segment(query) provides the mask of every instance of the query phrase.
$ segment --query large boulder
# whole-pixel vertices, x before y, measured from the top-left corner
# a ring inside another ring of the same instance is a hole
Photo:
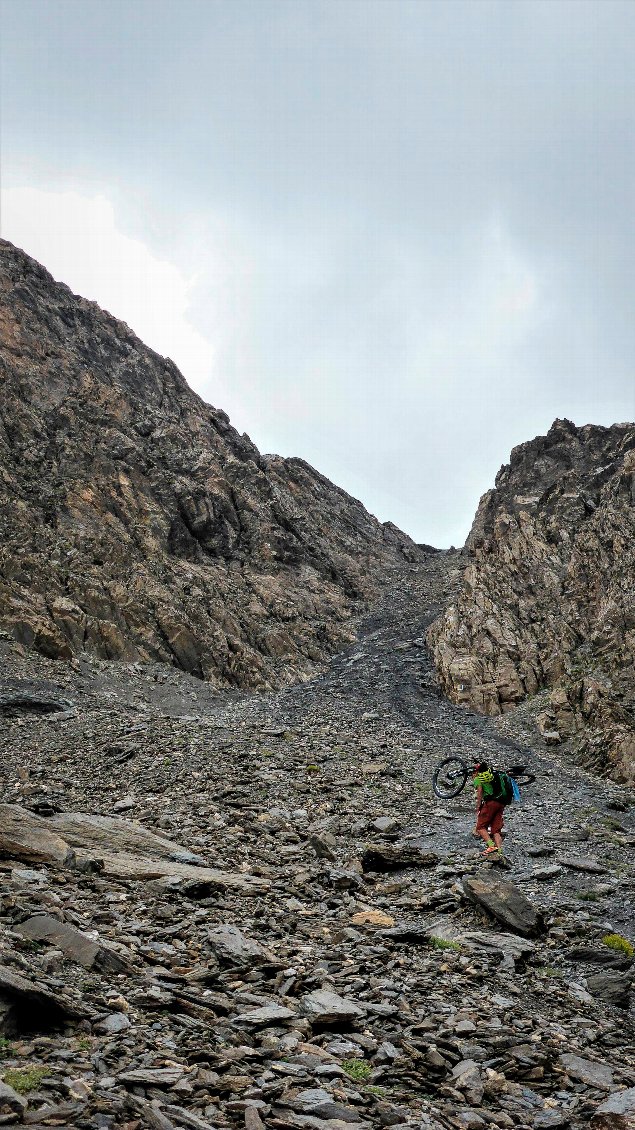
[[[237,927],[233,925],[221,924],[211,929],[208,934],[208,939],[213,952],[220,961],[239,966],[245,965],[260,964],[265,961],[268,955],[261,945],[246,935]]]
[[[618,971],[610,969],[587,975],[587,989],[593,995],[623,1008],[629,1007],[633,978],[631,973]]]
[[[512,931],[526,937],[536,936],[544,931],[544,922],[541,915],[529,900],[514,883],[496,878],[489,874],[482,877],[471,876],[464,878],[462,886],[465,894],[470,900],[484,909],[502,924]]]
[[[387,872],[404,868],[420,868],[424,869],[436,866],[439,862],[439,856],[432,852],[425,852],[419,847],[413,844],[397,843],[379,843],[368,846],[363,853],[361,862],[364,872]]]
[[[30,863],[45,863],[62,866],[72,860],[73,853],[68,841],[47,821],[18,805],[0,804],[0,857],[14,859]]]
[[[303,998],[302,1004],[304,1014],[314,1028],[341,1028],[354,1027],[365,1015],[365,1011],[356,1002],[324,989],[314,991]]]
[[[93,967],[115,973],[129,973],[132,969],[131,962],[115,950],[101,942],[93,939],[73,926],[48,915],[43,914],[34,916],[15,928],[20,935],[33,941],[46,942],[59,948],[65,956],[89,969]]]

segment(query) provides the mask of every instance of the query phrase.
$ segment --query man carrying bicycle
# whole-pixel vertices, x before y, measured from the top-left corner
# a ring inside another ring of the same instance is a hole
[[[476,819],[475,834],[481,837],[486,845],[483,854],[488,855],[502,851],[503,841],[502,837],[504,814],[504,803],[494,797],[494,774],[487,762],[481,762],[472,767],[473,784],[476,790]]]

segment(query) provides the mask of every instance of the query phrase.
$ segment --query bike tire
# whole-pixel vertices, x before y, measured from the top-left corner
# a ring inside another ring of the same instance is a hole
[[[525,771],[523,772],[512,776],[514,780],[515,780],[519,787],[527,785],[534,783],[536,779],[535,775]]]
[[[447,800],[458,796],[464,787],[468,777],[469,769],[466,763],[459,757],[449,757],[440,763],[434,770],[432,781],[433,792],[440,799]]]

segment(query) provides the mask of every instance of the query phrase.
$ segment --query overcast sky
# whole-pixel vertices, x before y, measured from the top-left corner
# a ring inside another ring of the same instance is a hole
[[[635,4],[629,0],[264,0],[2,0],[2,234],[42,261],[54,275],[125,320],[149,344],[175,360],[192,386],[267,452],[300,456],[357,497],[382,520],[392,520],[418,540],[444,546],[463,543],[481,495],[514,445],[546,431],[556,416],[604,424],[635,419],[635,177]]]

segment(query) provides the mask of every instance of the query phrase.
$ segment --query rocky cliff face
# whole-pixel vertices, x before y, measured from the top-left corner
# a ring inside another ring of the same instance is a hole
[[[431,627],[428,638],[445,692],[453,700],[488,714],[504,714],[528,696],[535,696],[537,723],[547,742],[570,741],[588,766],[611,769],[617,776],[632,782],[635,776],[635,424],[578,427],[558,419],[546,435],[513,450],[510,464],[500,469],[495,488],[483,497],[465,549],[470,556],[459,599]]]
[[[220,686],[271,687],[305,677],[352,636],[350,617],[376,594],[379,578],[392,565],[421,557],[421,551],[393,526],[379,524],[361,505],[300,460],[261,456],[247,436],[239,436],[224,413],[206,405],[191,391],[173,363],[148,350],[127,327],[60,284],[25,254],[0,241],[0,524],[0,627],[12,638],[51,657],[68,658],[86,651],[102,658],[167,661]]]

